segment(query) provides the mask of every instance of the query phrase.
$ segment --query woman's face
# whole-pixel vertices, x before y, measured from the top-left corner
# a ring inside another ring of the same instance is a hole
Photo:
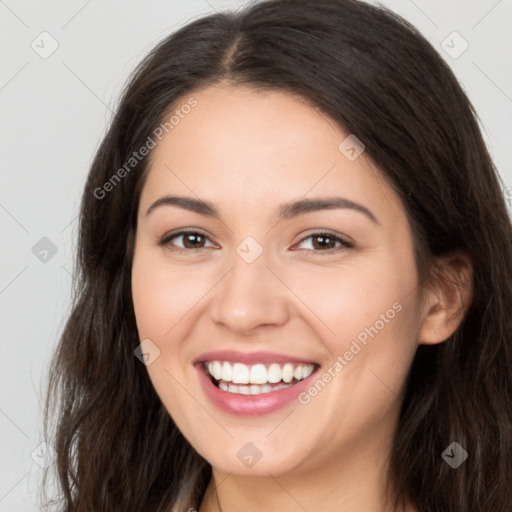
[[[385,451],[397,420],[405,379],[417,346],[420,327],[420,308],[411,229],[400,199],[377,171],[372,172],[359,143],[314,108],[284,92],[263,92],[245,88],[210,86],[177,102],[179,114],[151,154],[150,171],[140,198],[132,279],[132,291],[138,330],[150,379],[174,422],[196,450],[217,469],[236,474],[265,476],[307,471]],[[339,201],[329,209],[314,201]],[[192,96],[194,108],[181,108]],[[172,203],[170,196],[188,199]],[[208,365],[216,378],[209,377]]]

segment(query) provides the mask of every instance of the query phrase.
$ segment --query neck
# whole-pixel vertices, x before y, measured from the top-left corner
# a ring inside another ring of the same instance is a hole
[[[358,441],[352,440],[341,453],[333,453],[326,459],[325,455],[317,461],[312,458],[305,464],[294,470],[286,473],[273,475],[265,471],[261,475],[255,476],[238,475],[213,468],[212,475],[199,512],[233,512],[241,510],[245,512],[302,512],[306,510],[315,510],[345,512],[365,511],[380,512],[395,512],[390,503],[386,504],[385,495],[385,484],[387,477],[387,465],[391,435],[386,442],[375,436],[371,437],[360,436]],[[415,512],[410,507],[406,512]]]

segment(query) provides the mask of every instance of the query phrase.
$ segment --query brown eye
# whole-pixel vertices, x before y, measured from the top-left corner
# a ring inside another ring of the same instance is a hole
[[[353,247],[353,244],[338,235],[326,232],[328,233],[314,233],[302,239],[299,245],[310,239],[312,240],[311,249],[306,248],[306,253],[328,253],[328,254]],[[336,244],[340,244],[337,247]]]
[[[166,246],[171,250],[181,251],[198,249],[202,249],[207,247],[205,244],[208,239],[203,233],[196,231],[182,231],[167,235],[166,235],[159,241],[159,245]],[[181,244],[176,244],[173,240],[179,241],[181,238]]]
[[[313,243],[313,247],[316,249],[326,249],[334,248],[336,243],[336,242],[332,237],[322,236],[324,235],[320,235],[312,237]]]
[[[186,248],[193,248],[202,247],[202,245],[205,241],[205,236],[204,238],[201,234],[193,233],[188,233],[184,235],[183,236],[183,243]]]

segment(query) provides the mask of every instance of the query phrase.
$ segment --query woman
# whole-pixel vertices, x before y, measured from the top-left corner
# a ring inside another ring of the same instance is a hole
[[[512,436],[511,227],[498,176],[480,134],[473,108],[445,62],[414,28],[390,11],[353,0],[268,0],[236,13],[214,14],[191,23],[161,42],[135,70],[91,168],[81,205],[77,292],[51,371],[47,410],[57,410],[58,422],[54,441],[64,510],[157,511],[307,510],[500,511],[511,510]]]

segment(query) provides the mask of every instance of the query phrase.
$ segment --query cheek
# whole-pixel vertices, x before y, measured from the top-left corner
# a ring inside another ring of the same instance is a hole
[[[165,258],[158,257],[157,251],[152,251],[141,248],[135,255],[132,270],[132,294],[136,319],[140,337],[145,337],[157,340],[165,338],[172,330],[191,310],[200,300],[208,290],[208,283],[204,276],[195,268],[165,264]]]
[[[323,389],[324,385],[316,382],[307,390],[302,403],[311,401],[310,414],[314,417],[320,417],[328,411],[337,418],[327,429],[332,431],[332,437],[339,436],[340,425],[349,433],[363,427],[354,427],[361,418],[369,424],[379,422],[395,407],[417,346],[416,339],[418,321],[415,265],[412,259],[395,260],[383,257],[378,264],[355,265],[327,273],[320,269],[297,282],[301,290],[301,298],[315,314],[310,316],[310,323],[314,322],[316,334],[323,333],[320,339],[331,355],[322,375],[317,378],[329,383],[325,386],[331,391],[319,393],[316,389]]]
[[[355,264],[349,264],[335,268],[317,267],[312,266],[305,272],[287,269],[283,278],[310,311],[310,321],[318,326],[318,332],[325,333],[323,340],[332,353],[339,354],[347,350],[352,340],[358,338],[363,342],[378,331],[380,338],[384,331],[396,340],[400,339],[409,340],[413,331],[417,296],[415,292],[417,285],[415,265],[412,258],[407,257],[396,259],[383,254],[379,257],[372,257]]]
[[[338,411],[340,422],[345,414],[350,418],[367,417],[371,409],[376,421],[389,413],[389,409],[396,406],[395,401],[402,388],[417,346],[418,301],[416,269],[413,256],[406,253],[401,257],[388,253],[374,256],[364,262],[327,272],[321,268],[302,277],[297,276],[297,284],[301,291],[301,298],[315,314],[310,321],[316,325],[316,334],[321,333],[321,341],[331,355],[324,376],[333,382],[330,393],[325,394],[315,403],[319,414],[326,410]]]
[[[183,268],[173,268],[153,249],[141,247],[136,248],[132,269],[132,295],[139,340],[149,339],[159,348],[160,354],[146,369],[155,390],[170,414],[175,420],[186,421],[187,398],[178,382],[184,382],[181,363],[184,357],[179,343],[173,341],[183,338],[182,329],[186,328],[188,319],[187,315],[205,292],[191,282],[191,271]],[[181,425],[188,432],[193,426]]]

